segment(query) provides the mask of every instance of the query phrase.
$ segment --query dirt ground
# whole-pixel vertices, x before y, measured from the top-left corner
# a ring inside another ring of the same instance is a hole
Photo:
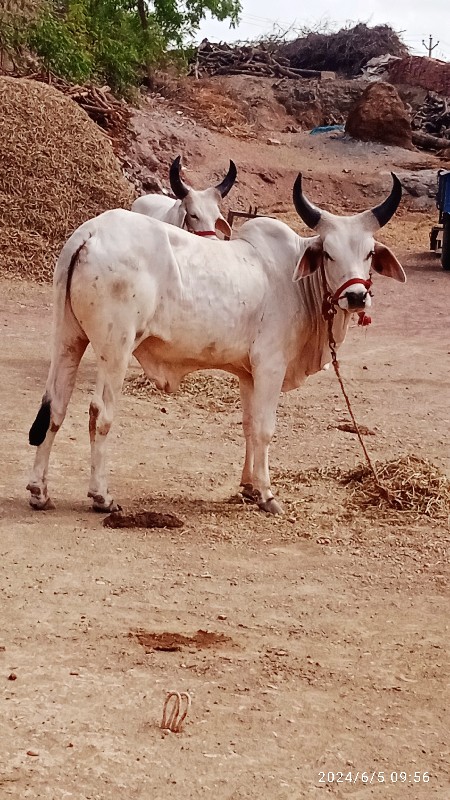
[[[26,436],[39,404],[48,368],[52,297],[50,287],[3,279],[0,283],[1,355],[0,416],[3,441],[0,480],[1,545],[0,674],[3,682],[0,772],[0,797],[93,800],[188,798],[298,800],[331,797],[446,800],[450,797],[448,523],[406,514],[357,509],[328,467],[350,468],[363,460],[356,437],[335,427],[349,416],[333,373],[324,371],[281,399],[271,459],[274,486],[287,511],[283,518],[271,518],[236,497],[244,449],[237,390],[233,377],[199,374],[172,397],[144,389],[138,364],[132,363],[110,447],[111,485],[125,510],[171,513],[182,519],[184,527],[171,529],[105,528],[86,497],[89,466],[88,409],[95,365],[89,350],[83,360],[68,415],[54,447],[49,483],[56,510],[37,513],[28,508],[25,486],[33,455]],[[427,251],[432,215],[409,210],[408,204],[382,233],[401,258],[409,279],[405,286],[376,277],[372,327],[364,330],[352,325],[341,355],[342,369],[358,420],[376,433],[365,440],[374,459],[384,460],[412,454],[429,459],[450,474],[448,297],[450,277]],[[203,165],[205,178],[214,153],[235,158],[241,173],[235,203],[267,190],[267,204],[294,222],[289,198],[295,169],[311,170],[310,198],[349,211],[377,202],[388,187],[390,169],[431,163],[423,154],[288,133],[279,146],[209,133],[201,159],[187,135],[193,169]],[[166,691],[189,692],[192,702],[182,733],[164,733],[160,727]],[[274,183],[267,183],[257,173],[271,174]]]

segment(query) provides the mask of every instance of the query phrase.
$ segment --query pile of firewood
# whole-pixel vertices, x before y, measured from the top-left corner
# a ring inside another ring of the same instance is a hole
[[[74,85],[50,73],[34,73],[26,77],[50,84],[75,101],[97,124],[111,135],[117,137],[124,133],[128,126],[128,121],[131,115],[131,111],[125,102],[117,99],[112,93],[109,86],[97,87],[90,85]]]
[[[258,76],[298,78],[303,77],[320,77],[320,71],[296,68],[291,68],[289,59],[279,55],[275,56],[270,47],[263,44],[253,45],[231,46],[225,43],[214,44],[205,39],[199,46],[195,59],[190,64],[189,74],[199,78],[205,76],[242,74]]]
[[[450,140],[450,101],[446,98],[435,93],[429,92],[424,103],[413,116],[412,123],[413,129],[418,130],[442,138]]]

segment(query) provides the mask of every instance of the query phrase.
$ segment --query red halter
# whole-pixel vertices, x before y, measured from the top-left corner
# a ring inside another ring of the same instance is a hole
[[[214,231],[192,231],[195,235],[203,237],[210,236],[215,236],[216,238],[216,232]]]
[[[347,281],[332,295],[327,283],[325,272],[322,262],[321,267],[321,272],[324,291],[324,296],[322,306],[322,314],[325,321],[336,313],[336,305],[346,289],[351,285],[362,284],[370,294],[370,289],[372,285],[371,277],[367,280],[360,278],[354,278]],[[363,311],[358,313],[358,325],[365,326],[370,325],[373,319]]]

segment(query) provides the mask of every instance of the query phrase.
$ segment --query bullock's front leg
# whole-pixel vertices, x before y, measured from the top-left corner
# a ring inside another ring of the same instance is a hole
[[[269,469],[269,446],[275,431],[276,423],[276,413],[285,372],[285,369],[275,368],[271,370],[266,367],[263,371],[254,372],[254,383],[251,407],[252,411],[253,444],[254,454],[253,485],[259,507],[264,511],[274,514],[283,514],[283,508],[274,497],[271,489]]]
[[[89,410],[89,430],[91,446],[91,473],[88,494],[93,500],[93,509],[102,512],[110,512],[119,510],[120,506],[116,504],[108,488],[106,460],[107,438],[113,422],[114,412],[122,387],[131,351],[118,359],[109,352],[101,354],[99,360],[100,367],[95,392]]]

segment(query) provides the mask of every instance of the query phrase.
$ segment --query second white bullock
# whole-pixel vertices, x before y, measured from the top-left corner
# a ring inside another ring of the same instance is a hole
[[[64,245],[55,270],[53,347],[49,374],[41,406],[28,438],[37,450],[29,485],[31,505],[37,509],[50,507],[46,474],[53,440],[64,419],[79,363],[89,341],[97,359],[97,379],[89,410],[91,449],[91,474],[88,494],[96,510],[109,511],[118,508],[109,489],[106,466],[106,444],[130,358],[133,354],[159,388],[173,393],[184,376],[198,369],[217,368],[239,376],[246,450],[241,484],[266,512],[280,513],[282,509],[272,493],[269,472],[269,445],[274,433],[280,391],[293,390],[330,360],[327,324],[328,310],[334,311],[332,333],[338,347],[343,343],[352,312],[365,312],[371,304],[370,285],[373,272],[405,282],[405,273],[393,253],[385,246],[374,241],[373,234],[392,217],[401,199],[401,184],[394,174],[391,195],[377,207],[352,216],[340,217],[314,207],[303,194],[300,174],[294,185],[294,204],[301,217],[318,235],[303,239],[282,222],[267,217],[247,221],[230,242],[192,237],[187,232],[123,209],[110,210],[80,226]]]
[[[231,237],[231,230],[228,223],[221,214],[219,203],[229,192],[236,180],[237,172],[234,162],[230,160],[229,170],[224,179],[216,186],[201,190],[196,190],[184,183],[180,175],[181,157],[177,156],[170,167],[169,176],[171,187],[176,199],[170,198],[165,195],[149,194],[136,198],[130,210],[187,230],[200,236],[211,237],[216,237],[216,231],[220,231],[226,236]]]

